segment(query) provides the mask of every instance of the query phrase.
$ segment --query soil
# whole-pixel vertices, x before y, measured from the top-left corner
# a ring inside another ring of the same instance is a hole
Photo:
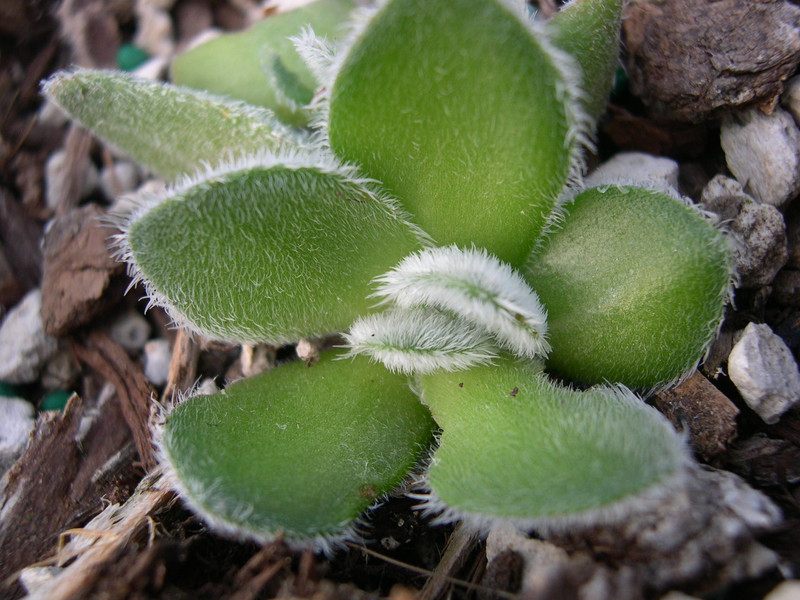
[[[414,501],[398,493],[371,514],[371,543],[351,546],[332,557],[293,553],[279,540],[262,547],[216,536],[159,483],[147,426],[155,410],[151,397],[166,400],[201,377],[232,378],[251,362],[238,348],[197,340],[170,328],[168,318],[157,309],[144,313],[143,291],[137,286],[123,294],[129,282],[121,266],[108,257],[105,238],[89,225],[111,202],[98,190],[83,198],[79,191],[80,163],[87,158],[99,167],[114,159],[110,151],[75,127],[39,119],[39,82],[55,70],[72,65],[112,67],[118,46],[130,39],[137,24],[132,0],[91,1],[19,0],[2,0],[0,7],[0,309],[5,314],[31,289],[42,288],[46,329],[56,337],[72,365],[61,387],[74,393],[62,411],[45,411],[42,402],[54,385],[43,380],[19,387],[16,392],[40,409],[28,448],[10,470],[0,497],[0,597],[19,598],[26,594],[19,575],[27,567],[27,582],[68,572],[50,598],[156,599],[357,598],[511,598],[521,589],[524,565],[522,554],[509,550],[487,564],[486,542],[453,526],[433,526],[413,509]],[[717,375],[714,353],[700,373],[682,386],[652,400],[678,427],[687,429],[698,461],[710,467],[735,473],[782,508],[781,523],[755,533],[760,544],[778,554],[779,563],[754,574],[704,575],[678,585],[684,594],[727,599],[762,598],[783,580],[799,577],[800,557],[800,407],[795,407],[774,425],[767,425],[746,406],[727,377]],[[657,112],[621,82],[601,123],[596,163],[620,150],[639,150],[671,157],[679,162],[682,192],[696,199],[705,183],[718,173],[728,173],[719,141],[719,106],[711,107],[700,119],[676,120],[660,105]],[[536,598],[657,598],[669,588],[610,586],[590,593],[584,584],[600,572],[618,574],[640,568],[641,557],[614,554],[590,538],[579,551],[563,543],[573,560],[568,568],[547,572]],[[799,303],[776,303],[768,286],[738,291],[716,348],[724,358],[733,333],[751,322],[768,323],[796,355],[800,341]],[[132,309],[145,316],[155,336],[171,340],[173,352],[168,383],[155,390],[143,374],[141,351],[126,351],[108,332],[115,317]],[[247,22],[248,0],[178,0],[169,11],[181,41],[209,25],[235,30]],[[59,149],[68,150],[65,184],[54,206],[47,206],[44,176],[46,159]],[[778,92],[759,75],[759,95],[748,102],[766,107]],[[277,362],[297,359],[294,347],[269,349]],[[797,218],[791,206],[785,211],[790,225]],[[783,63],[780,79],[795,73]],[[553,1],[540,3],[543,11],[555,9]]]

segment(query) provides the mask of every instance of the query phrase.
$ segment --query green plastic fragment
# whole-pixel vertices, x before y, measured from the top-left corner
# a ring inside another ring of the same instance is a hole
[[[430,443],[433,424],[428,413],[407,386],[406,377],[395,375],[363,358],[335,360],[337,352],[326,352],[310,367],[299,360],[229,386],[222,394],[192,397],[176,407],[164,424],[161,449],[179,486],[192,508],[213,524],[238,537],[265,541],[281,530],[289,542],[312,543],[318,549],[325,549],[337,539],[353,537],[354,520],[380,497],[402,482]]]
[[[347,52],[330,91],[329,136],[335,154],[360,165],[367,175],[380,180],[438,245],[480,246],[512,266],[520,265],[543,230],[570,171],[574,157],[571,134],[580,131],[573,112],[578,102],[572,97],[574,84],[532,29],[522,7],[517,13],[510,3],[498,0],[454,0],[442,3],[425,0],[391,0],[381,7]]]
[[[627,509],[673,484],[686,457],[680,437],[657,411],[623,388],[598,387],[582,392],[553,384],[536,367],[506,359],[492,366],[481,366],[457,373],[439,372],[421,377],[421,395],[442,430],[440,443],[432,459],[427,481],[433,494],[431,508],[445,509],[447,517],[463,518],[475,525],[485,525],[495,518],[506,518],[525,524],[567,524],[591,520],[595,523],[622,513],[623,501]]]
[[[145,50],[131,43],[125,43],[120,46],[117,52],[116,59],[117,65],[120,70],[128,72],[134,70],[148,60],[149,56]]]
[[[39,411],[59,411],[64,409],[69,399],[73,394],[73,391],[61,390],[55,390],[48,393],[42,400],[39,406]]]
[[[731,276],[730,250],[724,237],[699,211],[664,193],[627,186],[605,186],[582,191],[568,207],[563,225],[550,235],[527,271],[528,281],[548,311],[549,338],[552,348],[547,365],[564,376],[587,383],[620,382],[633,388],[648,388],[670,382],[690,371],[708,346],[722,318]]]
[[[0,397],[7,397],[12,398],[21,397],[18,388],[14,385],[6,382],[0,381]]]

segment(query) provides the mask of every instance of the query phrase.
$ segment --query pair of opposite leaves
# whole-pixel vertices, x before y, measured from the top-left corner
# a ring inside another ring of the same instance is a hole
[[[338,52],[306,34],[304,46],[327,94],[317,102],[320,123],[312,139],[262,109],[183,89],[132,80],[116,74],[86,71],[56,75],[45,91],[81,123],[169,178],[212,165],[141,205],[126,221],[122,250],[153,299],[194,330],[216,338],[277,343],[346,329],[357,317],[374,311],[370,282],[412,253],[429,258],[433,285],[509,313],[498,265],[533,288],[548,312],[549,368],[588,384],[611,381],[645,389],[674,379],[694,366],[721,318],[729,278],[728,253],[722,237],[695,211],[664,193],[617,186],[585,190],[561,213],[565,187],[578,173],[587,117],[601,110],[614,61],[620,4],[613,0],[577,0],[542,31],[504,0],[389,0],[367,17]],[[289,539],[325,545],[354,533],[354,520],[374,499],[399,484],[426,450],[435,419],[441,442],[427,465],[428,505],[450,518],[467,517],[477,524],[499,516],[527,523],[557,523],[606,517],[662,489],[677,477],[685,456],[675,433],[659,416],[622,388],[599,387],[580,392],[550,384],[537,364],[504,354],[496,343],[493,362],[457,372],[436,371],[416,377],[413,393],[407,379],[361,357],[336,362],[327,354],[312,368],[293,363],[231,386],[221,395],[190,398],[168,415],[160,446],[183,494],[196,510],[222,529],[263,540],[282,529]],[[444,307],[431,301],[427,308],[401,306],[370,321],[379,337],[393,320],[423,309],[437,319],[481,328],[485,338],[499,340],[492,325],[459,312],[459,301]],[[459,280],[441,257],[459,257],[476,267]],[[435,347],[390,348],[395,356],[442,353]],[[276,107],[292,108],[287,85],[281,85]],[[314,14],[343,2],[323,0],[305,9]],[[266,69],[282,81],[302,81],[282,68]],[[288,66],[278,50],[265,63]],[[455,248],[422,251],[432,240]]]

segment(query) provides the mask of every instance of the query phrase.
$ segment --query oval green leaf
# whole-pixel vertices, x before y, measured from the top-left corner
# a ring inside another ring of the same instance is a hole
[[[273,110],[279,118],[292,125],[305,125],[309,117],[299,108],[309,102],[318,84],[296,50],[290,37],[299,34],[304,26],[311,26],[319,36],[335,36],[346,18],[355,7],[353,0],[319,0],[300,8],[266,18],[242,32],[224,34],[185,52],[174,59],[171,66],[171,78],[175,83],[224,95]]]
[[[428,478],[431,495],[426,508],[441,512],[444,520],[465,519],[470,525],[483,527],[498,519],[508,519],[525,526],[588,524],[609,520],[646,503],[648,499],[661,494],[677,481],[686,454],[679,436],[659,413],[625,389],[600,387],[583,392],[554,385],[535,367],[506,360],[492,366],[479,366],[463,372],[430,374],[421,377],[421,395],[442,430],[440,444],[432,458]]]
[[[563,55],[559,59],[545,41],[535,35],[525,15],[503,0],[391,0],[383,5],[346,52],[330,91],[329,140],[336,154],[361,166],[366,174],[383,182],[438,245],[480,246],[515,267],[521,264],[545,226],[571,170],[575,149],[572,138],[579,132],[572,77],[565,75]]]
[[[353,170],[317,157],[292,157],[255,157],[248,161],[178,188],[135,214],[128,226],[122,252],[142,277],[155,304],[164,305],[176,321],[209,337],[231,341],[280,343],[344,330],[357,317],[370,309],[371,302],[367,298],[371,279],[420,246],[417,234],[375,187],[356,178]]]
[[[54,75],[43,85],[43,92],[75,120],[109,144],[118,148],[151,170],[168,179],[195,172],[205,163],[216,165],[225,160],[262,150],[296,145],[301,142],[300,137],[286,128],[269,111],[226,100],[188,89],[136,78],[118,72],[84,70],[71,73],[61,72]]]
[[[309,367],[298,361],[233,384],[220,394],[193,397],[181,403],[168,415],[161,434],[160,450],[172,480],[190,506],[216,529],[244,538],[265,542],[281,530],[289,542],[326,551],[335,540],[354,536],[354,522],[363,510],[402,482],[430,443],[432,428],[430,416],[408,387],[405,377],[391,374],[380,365],[371,364],[366,359],[334,360],[335,353],[323,353],[319,362]]]
[[[622,0],[573,0],[564,5],[561,9],[547,24],[547,30],[553,43],[558,47],[573,56],[581,67],[583,96],[581,100],[588,114],[595,119],[599,118],[604,111],[608,96],[612,88],[614,71],[618,64],[619,46],[619,34],[622,12]]]
[[[619,382],[635,388],[648,388],[669,382],[690,371],[701,357],[722,319],[731,275],[729,244],[717,229],[695,209],[664,193],[632,187],[607,186],[589,189],[579,194],[568,208],[562,227],[550,235],[527,271],[528,281],[547,309],[551,351],[547,365],[566,377],[588,383]]]

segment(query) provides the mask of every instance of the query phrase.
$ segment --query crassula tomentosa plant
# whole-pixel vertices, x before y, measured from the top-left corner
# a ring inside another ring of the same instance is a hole
[[[617,53],[620,0],[574,0],[548,23],[534,22],[524,7],[507,0],[388,0],[356,12],[350,31],[335,45],[300,27],[296,12],[270,20],[273,38],[230,38],[177,59],[173,78],[208,89],[204,92],[92,70],[57,74],[44,91],[82,124],[174,183],[162,193],[147,197],[124,219],[121,252],[155,304],[165,307],[177,323],[210,338],[247,343],[283,343],[340,332],[346,347],[324,352],[316,364],[290,363],[231,385],[221,394],[187,397],[168,413],[157,434],[163,465],[190,506],[219,530],[264,542],[280,531],[289,542],[323,549],[355,535],[364,510],[420,469],[421,504],[444,519],[482,526],[503,518],[524,526],[559,527],[610,520],[675,489],[688,459],[679,434],[628,388],[649,391],[675,382],[695,368],[721,320],[731,275],[726,240],[700,211],[670,193],[621,184],[582,189],[582,155],[607,94]],[[352,6],[343,0],[322,0],[304,9],[303,18],[330,30]],[[249,80],[263,108],[209,93],[243,96]],[[287,22],[307,71],[286,41],[273,41]]]

